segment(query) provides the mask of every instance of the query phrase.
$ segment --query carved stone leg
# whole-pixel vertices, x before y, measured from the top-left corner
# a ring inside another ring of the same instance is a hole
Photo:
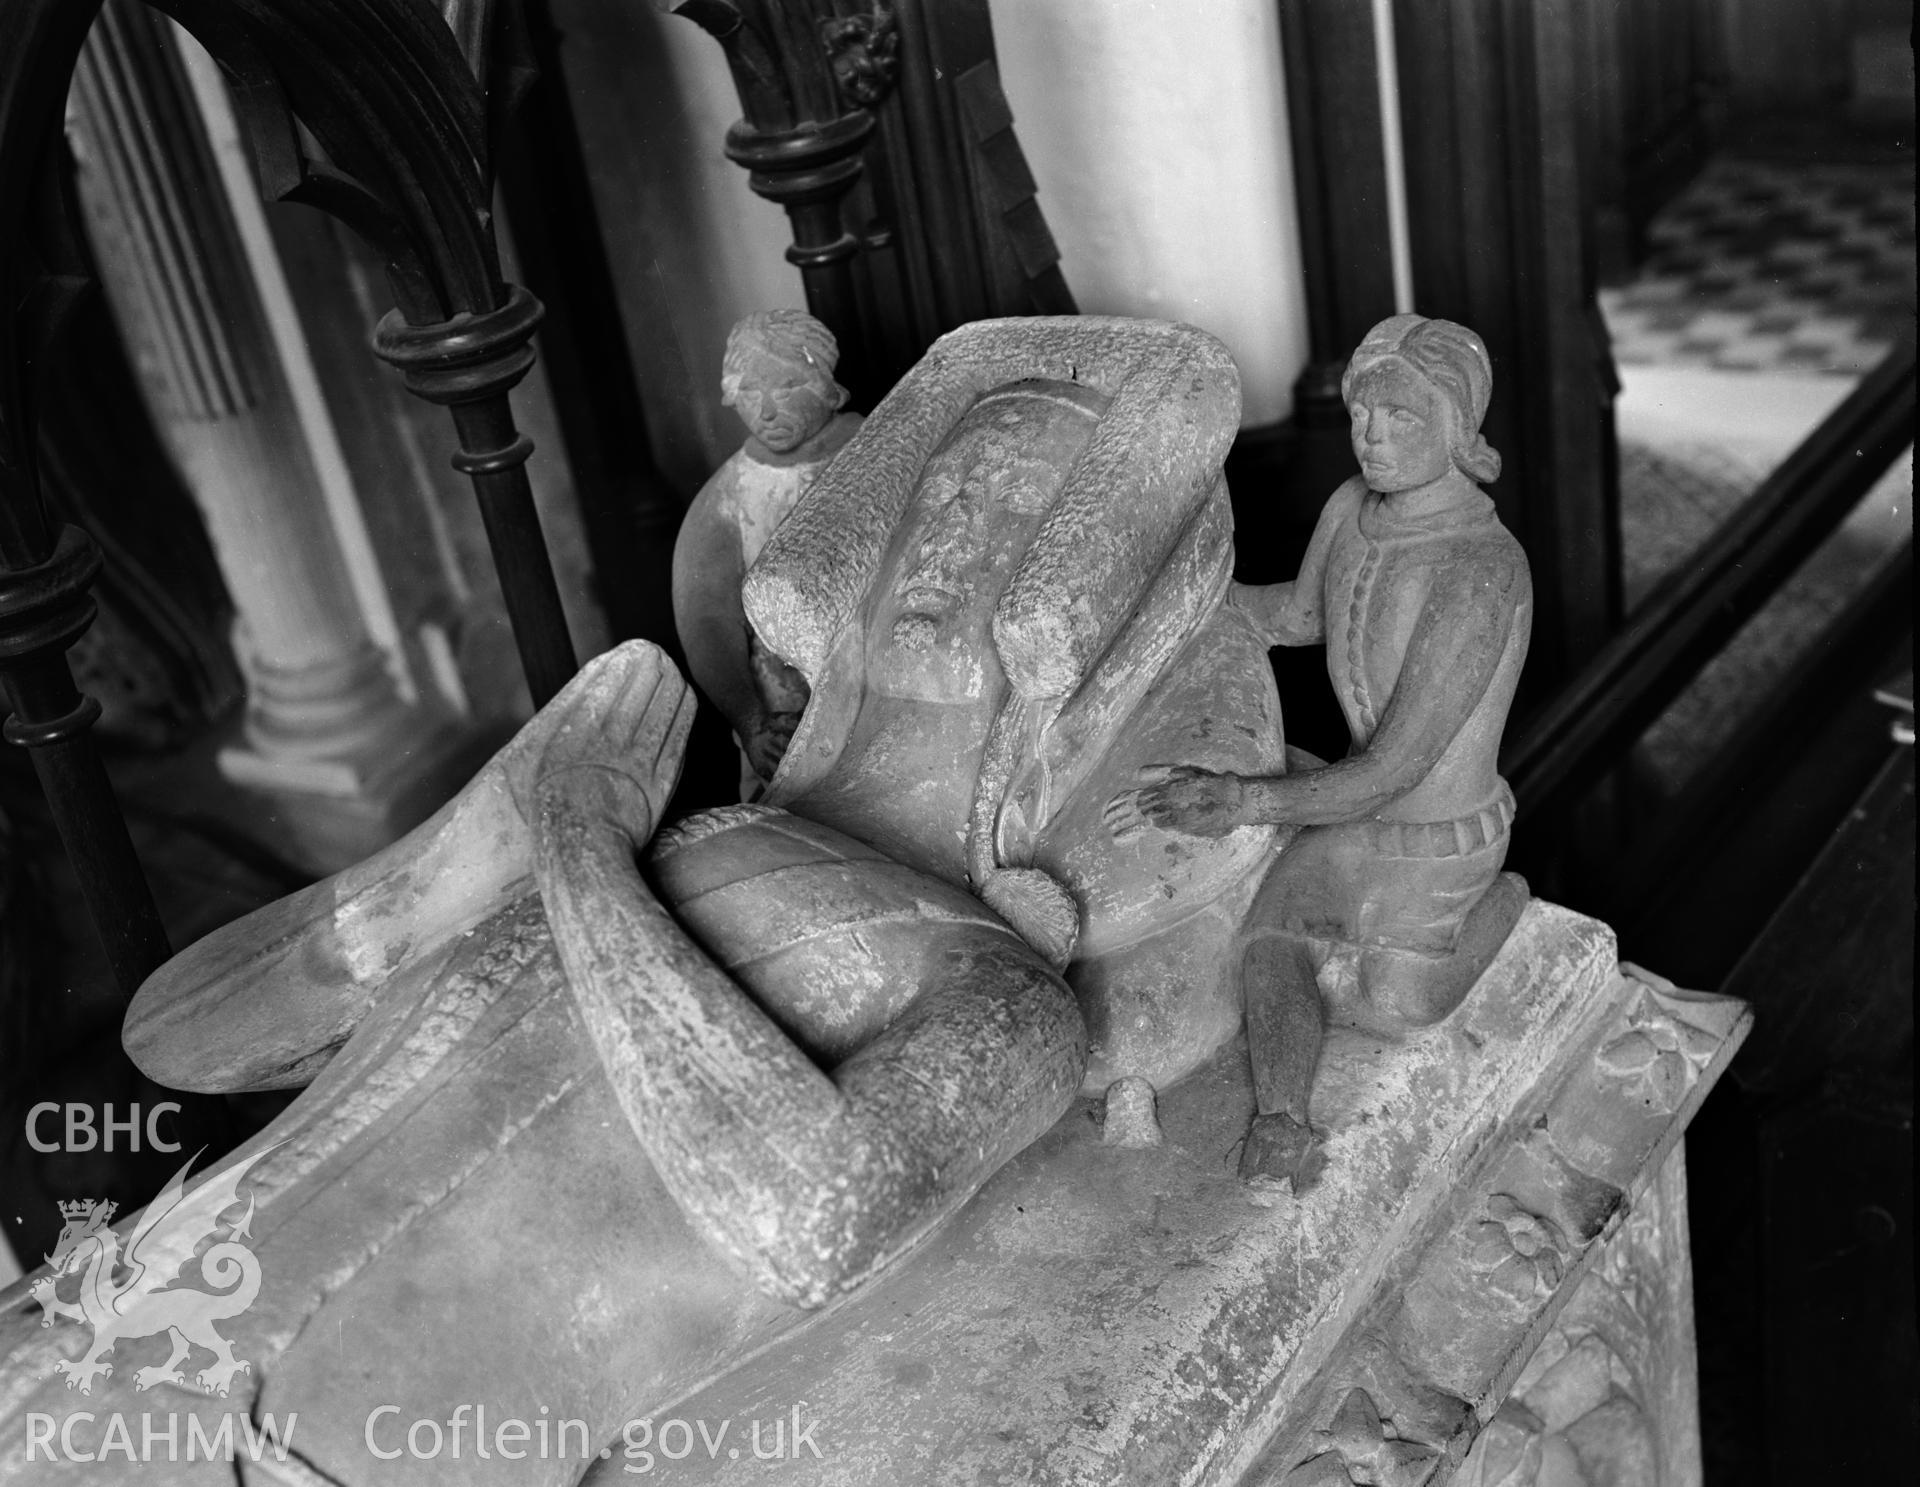
[[[1256,1111],[1240,1155],[1239,1172],[1245,1178],[1263,1175],[1288,1181],[1298,1194],[1310,1187],[1317,1170],[1307,1102],[1323,1041],[1324,1016],[1308,943],[1289,937],[1272,936],[1247,948],[1241,972]]]
[[[363,856],[444,794],[463,741],[447,720],[402,698],[386,652],[374,641],[343,550],[340,522],[358,523],[358,514],[323,482],[257,287],[255,255],[271,246],[244,242],[172,33],[143,6],[113,3],[102,10],[76,71],[71,126],[83,204],[104,283],[157,421],[205,519],[238,614],[234,643],[250,688],[243,743],[220,754],[221,768],[235,782],[279,795],[315,866],[327,868]]]

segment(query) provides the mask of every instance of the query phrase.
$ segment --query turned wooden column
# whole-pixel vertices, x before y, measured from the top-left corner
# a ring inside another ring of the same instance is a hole
[[[27,749],[118,986],[128,994],[170,953],[166,936],[90,731],[100,705],[77,690],[65,652],[92,622],[95,610],[87,591],[100,567],[100,553],[85,532],[52,521],[40,487],[35,427],[29,413],[36,367],[80,285],[84,266],[67,232],[57,130],[67,71],[92,15],[87,4],[26,3],[8,7],[7,45],[0,47],[0,682],[9,712],[3,731],[7,742]]]
[[[938,336],[970,320],[999,316],[1069,314],[1077,310],[1003,91],[988,0],[678,0],[670,8],[713,34],[725,52],[745,114],[726,135],[726,155],[749,170],[751,189],[788,210],[794,235],[785,257],[800,268],[810,311],[833,329],[843,356],[837,374],[859,407],[871,406]]]
[[[415,395],[450,409],[461,447],[450,462],[472,481],[535,707],[545,704],[571,677],[577,666],[525,468],[535,445],[516,425],[508,397],[535,362],[532,338],[543,313],[538,299],[514,284],[500,307],[447,322],[411,323],[399,309],[389,312],[377,326],[373,344],[379,355],[402,372],[407,386]]]
[[[351,227],[381,255],[397,310],[376,333],[376,350],[400,367],[413,391],[449,407],[460,447],[452,462],[474,486],[533,703],[541,706],[572,674],[577,664],[524,465],[534,446],[516,427],[509,396],[532,362],[531,337],[540,313],[536,298],[504,282],[494,228],[493,143],[510,126],[512,110],[532,63],[510,8],[485,0],[444,7],[407,0],[167,0],[167,9],[222,64],[265,197],[314,205]]]
[[[172,952],[90,731],[101,705],[76,689],[65,653],[94,620],[95,606],[87,591],[101,568],[98,548],[84,532],[68,524],[52,534],[42,513],[15,499],[17,490],[0,490],[0,679],[10,711],[3,730],[6,743],[27,748],[117,984],[129,995]]]
[[[474,335],[497,338],[451,397],[464,462],[486,515],[511,619],[536,704],[545,701],[574,670],[573,654],[523,466],[529,445],[514,427],[507,391],[520,376],[503,342],[531,335],[531,321],[503,281],[494,234],[490,140],[504,128],[527,64],[511,14],[484,0],[443,9],[417,0],[165,0],[165,11],[212,51],[230,80],[263,196],[313,205],[351,226],[380,252],[415,349],[459,361]],[[84,592],[95,564],[82,537],[58,549],[36,466],[35,378],[92,266],[76,241],[59,133],[62,107],[99,0],[7,0],[0,56],[0,673],[13,711],[10,734],[34,749],[55,817],[123,986],[130,992],[167,951],[110,789],[86,739],[93,709],[78,696],[63,652],[92,614]],[[378,688],[357,638],[337,625],[326,634],[339,669],[332,691]],[[261,370],[230,359],[220,367],[218,409],[236,403]],[[152,219],[175,249],[199,219],[164,212]],[[223,325],[224,339],[182,343],[177,349],[207,354],[243,334]],[[203,307],[228,287],[216,279],[188,280]],[[207,329],[204,317],[169,311],[175,330]]]
[[[863,152],[876,123],[860,98],[875,102],[890,81],[896,42],[891,6],[880,0],[867,15],[840,15],[833,0],[679,0],[672,9],[714,35],[724,50],[742,104],[743,117],[727,131],[724,147],[728,157],[748,170],[751,190],[788,211],[794,238],[785,255],[801,272],[810,312],[829,326],[843,350],[838,378],[860,397],[866,369],[849,363],[864,345],[853,271],[861,240],[842,221],[843,202],[863,171]]]

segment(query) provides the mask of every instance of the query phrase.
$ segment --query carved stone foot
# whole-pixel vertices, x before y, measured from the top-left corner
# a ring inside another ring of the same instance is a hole
[[[1113,1082],[1106,1091],[1102,1140],[1106,1145],[1132,1149],[1154,1148],[1163,1144],[1164,1138],[1157,1116],[1155,1091],[1147,1080],[1138,1076],[1126,1076]]]
[[[1243,1145],[1239,1168],[1240,1177],[1247,1180],[1263,1175],[1287,1182],[1296,1196],[1304,1194],[1315,1185],[1325,1168],[1325,1157],[1318,1134],[1309,1126],[1284,1113],[1256,1115],[1250,1125]]]

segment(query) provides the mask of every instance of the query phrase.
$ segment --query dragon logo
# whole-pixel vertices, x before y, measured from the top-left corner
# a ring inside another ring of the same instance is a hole
[[[43,1310],[43,1328],[64,1316],[92,1328],[92,1344],[79,1359],[55,1361],[53,1371],[66,1375],[68,1388],[91,1394],[94,1380],[114,1372],[108,1356],[121,1339],[169,1334],[173,1351],[163,1364],[137,1369],[134,1387],[142,1392],[160,1384],[187,1384],[181,1369],[195,1346],[211,1351],[216,1361],[193,1376],[200,1389],[225,1397],[236,1374],[252,1371],[213,1324],[244,1312],[258,1295],[261,1275],[258,1259],[240,1240],[251,1237],[252,1197],[238,1220],[223,1226],[220,1216],[240,1203],[239,1184],[250,1168],[274,1148],[268,1147],[184,1194],[185,1178],[195,1159],[190,1157],[139,1217],[122,1258],[119,1234],[109,1225],[116,1206],[111,1201],[91,1200],[59,1204],[65,1225],[47,1262],[51,1271],[32,1282],[31,1293]],[[172,1286],[201,1245],[225,1227],[229,1231],[200,1257],[200,1277],[220,1291]],[[78,1300],[62,1299],[58,1287],[71,1277],[79,1280]]]

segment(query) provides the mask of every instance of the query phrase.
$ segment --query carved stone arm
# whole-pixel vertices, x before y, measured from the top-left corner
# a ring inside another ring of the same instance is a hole
[[[817,1067],[732,978],[718,968],[648,891],[635,864],[635,847],[650,834],[653,809],[630,786],[605,769],[574,765],[548,772],[538,784],[534,832],[536,873],[563,966],[590,1036],[636,1137],[693,1224],[768,1293],[798,1306],[819,1307],[886,1263],[966,1200],[993,1171],[1059,1119],[1079,1085],[1087,1055],[1083,1021],[1065,984],[1011,940],[989,940],[956,961],[884,1033],[829,1073]]]
[[[1365,482],[1356,478],[1345,482],[1324,505],[1295,580],[1264,586],[1235,584],[1229,589],[1228,604],[1246,615],[1268,646],[1316,644],[1325,639],[1324,584],[1326,566],[1336,532],[1345,524],[1366,493]]]
[[[144,1072],[172,1088],[227,1093],[299,1087],[311,1081],[356,1028],[390,974],[456,939],[529,886],[529,836],[507,780],[511,744],[446,806],[403,838],[363,862],[228,924],[172,957],[143,982],[127,1013],[122,1035],[129,1054]]]
[[[1463,564],[1437,577],[1405,651],[1398,678],[1372,739],[1346,758],[1320,769],[1243,781],[1243,808],[1238,818],[1244,823],[1318,825],[1361,819],[1373,815],[1421,784],[1468,724],[1494,676],[1515,620],[1514,584],[1525,581],[1519,574],[1493,575],[1480,566]]]
[[[1324,640],[1325,635],[1318,581],[1309,581],[1304,575],[1296,580],[1266,586],[1232,585],[1227,598],[1228,605],[1246,615],[1260,639],[1268,646],[1294,646],[1318,643]]]

